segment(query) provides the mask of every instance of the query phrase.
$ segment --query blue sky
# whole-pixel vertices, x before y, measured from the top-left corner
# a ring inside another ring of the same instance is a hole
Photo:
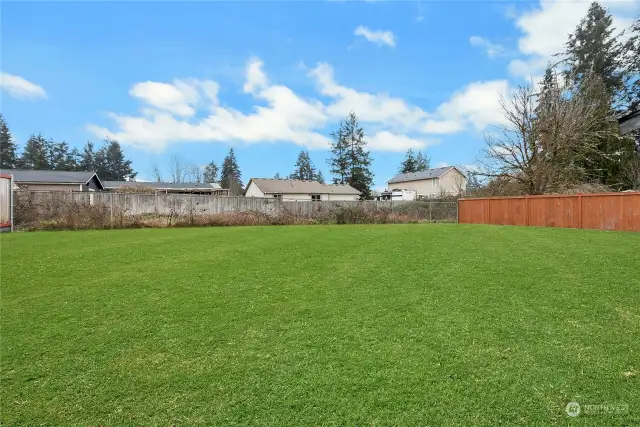
[[[309,2],[4,2],[2,6],[2,112],[19,144],[37,132],[80,148],[88,139],[97,142],[106,136],[118,138],[142,179],[149,179],[155,164],[168,175],[170,158],[175,155],[192,164],[220,163],[230,146],[235,148],[244,179],[290,173],[301,148],[309,149],[315,163],[327,177],[328,135],[351,109],[359,115],[372,151],[376,187],[382,187],[396,172],[407,148],[426,150],[434,166],[449,164],[472,165],[483,146],[483,135],[502,120],[498,101],[519,83],[541,75],[547,61],[561,46],[587,9],[589,1],[546,0],[529,2],[345,2],[341,1]],[[627,26],[640,9],[640,0],[606,2],[619,28]]]

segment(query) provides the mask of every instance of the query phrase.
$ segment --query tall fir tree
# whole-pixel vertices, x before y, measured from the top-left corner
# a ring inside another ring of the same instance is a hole
[[[217,164],[213,161],[212,161],[206,165],[204,171],[203,181],[206,183],[217,183],[218,181],[218,176],[219,168]]]
[[[8,126],[2,114],[0,114],[0,168],[9,169],[16,168],[17,164],[16,144],[14,142]]]
[[[333,139],[331,146],[331,151],[332,155],[328,161],[333,175],[335,184],[347,184],[361,192],[361,199],[371,199],[371,186],[373,182],[373,175],[370,169],[371,163],[370,151],[366,151],[366,143],[363,129],[360,127],[358,117],[354,112],[350,112],[348,116],[341,122],[340,127],[337,131],[332,133]]]
[[[581,161],[587,177],[599,183],[617,189],[622,189],[624,180],[623,173],[632,157],[634,149],[633,142],[628,138],[612,136],[617,123],[614,117],[626,108],[628,96],[628,71],[625,67],[625,45],[619,40],[619,34],[615,34],[612,17],[604,7],[596,2],[592,2],[587,13],[568,40],[565,53],[567,66],[565,74],[574,90],[583,92],[583,88],[594,87],[593,82],[597,82],[598,90],[593,90],[587,95],[598,108],[600,118],[600,128],[597,132],[602,134],[597,145],[597,154],[593,158]],[[545,88],[543,79],[543,91]]]
[[[574,32],[569,35],[565,51],[567,68],[565,73],[570,83],[578,85],[592,73],[600,77],[608,93],[617,104],[624,98],[625,87],[624,54],[624,47],[619,39],[619,35],[614,33],[612,17],[604,7],[596,2],[592,2],[586,15],[581,21]]]
[[[52,168],[49,161],[50,157],[49,148],[49,142],[40,134],[36,135],[31,135],[24,146],[23,152],[18,161],[19,167],[24,169],[45,170]]]
[[[404,174],[408,173],[412,173],[417,171],[417,159],[412,149],[409,149],[406,153],[405,158],[401,164],[398,172]]]
[[[430,160],[428,156],[420,151],[419,150],[416,159],[416,172],[426,170],[430,168]]]
[[[294,171],[289,177],[290,179],[301,180],[316,180],[317,176],[317,171],[311,159],[309,154],[307,150],[302,150],[299,154],[295,167]]]
[[[70,151],[69,155],[69,159],[70,159],[69,163],[71,167],[70,171],[71,170],[76,171],[81,171],[80,162],[81,164],[82,156],[79,150],[75,147]]]
[[[52,140],[48,140],[49,162],[50,168],[54,170],[71,171],[75,170],[75,163],[67,143],[66,142],[56,143]]]
[[[85,171],[95,171],[96,169],[95,157],[94,144],[88,140],[84,147],[79,165],[80,170]]]
[[[332,140],[330,148],[331,155],[327,161],[330,168],[330,172],[333,176],[332,180],[334,184],[346,184],[348,181],[350,172],[349,170],[350,166],[347,140],[344,128],[344,122],[341,122],[339,129],[331,133]]]
[[[326,183],[325,182],[324,176],[321,170],[318,170],[315,179],[316,181],[322,184]]]
[[[131,161],[126,159],[118,141],[107,139],[104,144],[95,155],[94,162],[95,170],[99,178],[106,181],[110,180],[115,181],[131,180],[135,179],[137,173],[133,170]]]
[[[233,148],[232,147],[223,161],[220,179],[220,184],[225,188],[229,189],[231,193],[236,196],[242,195],[243,191],[243,186],[241,178],[241,174],[235,155]]]
[[[634,22],[629,30],[630,36],[626,44],[626,49],[625,68],[628,79],[629,97],[629,104],[627,109],[630,111],[635,111],[640,110],[640,15]],[[640,131],[638,136],[640,141]]]

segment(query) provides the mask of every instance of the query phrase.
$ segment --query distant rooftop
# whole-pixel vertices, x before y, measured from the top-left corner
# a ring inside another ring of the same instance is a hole
[[[223,189],[218,183],[179,183],[157,182],[148,182],[126,181],[104,181],[103,184],[105,189],[116,189],[122,187],[127,187],[140,186],[166,190],[164,189],[181,190],[210,190]]]
[[[1,169],[0,174],[14,175],[14,180],[19,183],[45,183],[68,184],[85,184],[89,181],[96,175],[95,172],[78,172],[47,170],[33,170],[11,169]]]
[[[454,166],[449,166],[445,167],[428,169],[423,171],[402,174],[398,174],[388,181],[388,183],[396,183],[421,180],[426,179],[438,178],[443,175],[448,171],[453,168],[454,168],[460,172],[464,175],[464,173]]]
[[[344,194],[361,195],[358,190],[348,185],[339,185],[323,184],[316,181],[297,180],[285,179],[275,179],[253,178],[249,182],[254,182],[261,191],[266,194]]]

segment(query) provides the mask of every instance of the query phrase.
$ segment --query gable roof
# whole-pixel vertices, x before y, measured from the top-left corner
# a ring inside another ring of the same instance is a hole
[[[401,174],[396,175],[387,182],[390,183],[396,183],[428,179],[437,178],[443,175],[451,169],[455,169],[459,172],[466,177],[466,174],[458,168],[454,166],[449,166],[447,167],[436,168],[428,169],[423,171]]]
[[[218,183],[179,183],[157,182],[146,182],[124,181],[104,181],[104,188],[111,189],[119,188],[125,186],[143,186],[157,189],[196,190],[210,190],[223,189]]]
[[[16,183],[51,184],[87,184],[93,179],[95,179],[99,188],[103,188],[103,185],[97,176],[95,172],[77,172],[67,171],[45,170],[32,170],[10,169],[5,169],[0,172],[4,174],[12,174]]]
[[[338,194],[361,195],[358,190],[348,185],[336,185],[322,184],[316,181],[311,181],[284,179],[273,179],[251,178],[247,186],[247,189],[252,181],[264,194]]]

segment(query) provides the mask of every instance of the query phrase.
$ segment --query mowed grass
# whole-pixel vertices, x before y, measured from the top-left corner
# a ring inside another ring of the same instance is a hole
[[[270,227],[171,229],[37,233],[18,233],[1,237],[1,417],[3,425],[273,425],[638,425],[640,421],[640,234],[595,231],[459,225],[427,225]],[[628,412],[583,414],[574,420],[564,410],[570,400],[585,405],[628,405]]]

